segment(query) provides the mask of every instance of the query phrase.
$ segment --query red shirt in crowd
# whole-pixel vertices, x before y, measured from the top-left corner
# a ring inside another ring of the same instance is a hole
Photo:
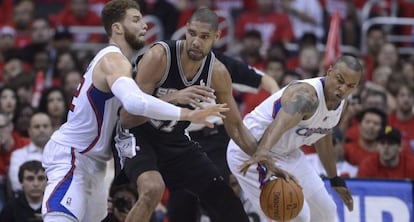
[[[364,178],[377,178],[400,179],[414,179],[414,157],[411,155],[406,155],[403,153],[399,153],[399,164],[395,167],[389,167],[383,166],[380,162],[378,153],[370,156],[363,160],[359,166],[357,176]]]
[[[262,14],[256,11],[252,12],[246,12],[240,15],[240,16],[236,23],[235,30],[235,38],[242,39],[246,31],[254,29],[261,33],[263,42],[269,44],[280,41],[284,42],[288,42],[294,40],[294,36],[291,24],[289,20],[289,17],[285,14],[274,12],[267,14]]]
[[[344,146],[344,154],[345,160],[346,160],[351,164],[355,166],[358,166],[364,159],[377,153],[376,151],[370,151],[366,150],[362,147],[360,145],[357,140],[356,142],[345,143]]]
[[[9,151],[4,153],[0,153],[0,176],[4,176],[7,175],[8,169],[10,162],[11,153],[15,150],[16,150],[25,146],[29,144],[31,140],[28,138],[22,137],[15,133],[10,134],[12,135],[14,142],[14,146]]]
[[[396,128],[400,130],[402,135],[402,141],[408,144],[409,147],[412,153],[413,152],[414,154],[414,117],[407,121],[401,121],[397,118],[395,113],[391,113],[393,114],[388,115],[388,124],[391,126]]]

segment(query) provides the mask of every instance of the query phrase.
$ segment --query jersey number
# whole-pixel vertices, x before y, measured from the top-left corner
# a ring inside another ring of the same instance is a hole
[[[73,95],[71,103],[69,106],[70,111],[72,111],[73,113],[75,106],[73,103],[73,99],[79,96],[81,89],[85,81],[85,78],[83,78],[81,79],[76,91]]]
[[[177,125],[178,121],[176,120],[169,121],[165,121],[155,120],[151,119],[150,122],[155,128],[161,131],[168,132],[168,133],[173,131],[175,126]]]

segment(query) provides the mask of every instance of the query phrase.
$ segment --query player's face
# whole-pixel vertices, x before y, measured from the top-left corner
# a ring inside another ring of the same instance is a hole
[[[342,100],[347,98],[352,92],[352,91],[356,89],[359,83],[362,74],[347,67],[345,63],[339,63],[332,67],[328,71],[327,76],[325,80],[325,96],[329,102],[339,102]]]
[[[215,42],[219,37],[220,34],[219,31],[214,30],[210,24],[197,21],[192,21],[189,23],[187,23],[186,42],[186,51],[189,58],[193,60],[198,61],[202,60],[209,53]]]
[[[145,44],[145,35],[147,30],[147,26],[143,19],[142,15],[138,10],[134,9],[128,9],[124,20],[122,23],[122,25],[126,42],[135,50],[140,50]]]

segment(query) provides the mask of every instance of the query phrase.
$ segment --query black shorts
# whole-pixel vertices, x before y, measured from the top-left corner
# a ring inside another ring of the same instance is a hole
[[[139,175],[150,170],[158,170],[161,174],[168,188],[172,191],[183,189],[198,194],[205,190],[211,181],[224,179],[216,166],[200,148],[198,144],[189,140],[182,140],[178,143],[169,143],[162,140],[150,139],[155,137],[143,135],[137,138],[137,144],[140,148],[135,157],[131,159],[126,159],[124,167],[124,172],[130,181],[136,181]]]

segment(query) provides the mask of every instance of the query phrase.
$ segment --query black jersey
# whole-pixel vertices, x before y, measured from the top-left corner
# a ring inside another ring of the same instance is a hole
[[[159,98],[169,93],[180,90],[193,85],[197,85],[210,86],[215,56],[213,52],[210,52],[203,60],[200,67],[192,79],[187,79],[184,74],[183,67],[180,57],[181,45],[185,43],[181,39],[176,41],[162,41],[155,43],[165,47],[167,58],[167,64],[165,72],[161,81],[157,84],[153,94],[154,96]],[[147,133],[150,132],[157,132],[161,136],[168,136],[168,138],[177,138],[185,136],[185,130],[191,122],[185,121],[164,121],[152,119],[147,123],[139,127],[141,132],[144,127]],[[190,108],[192,107],[181,104],[177,104],[178,106]]]

